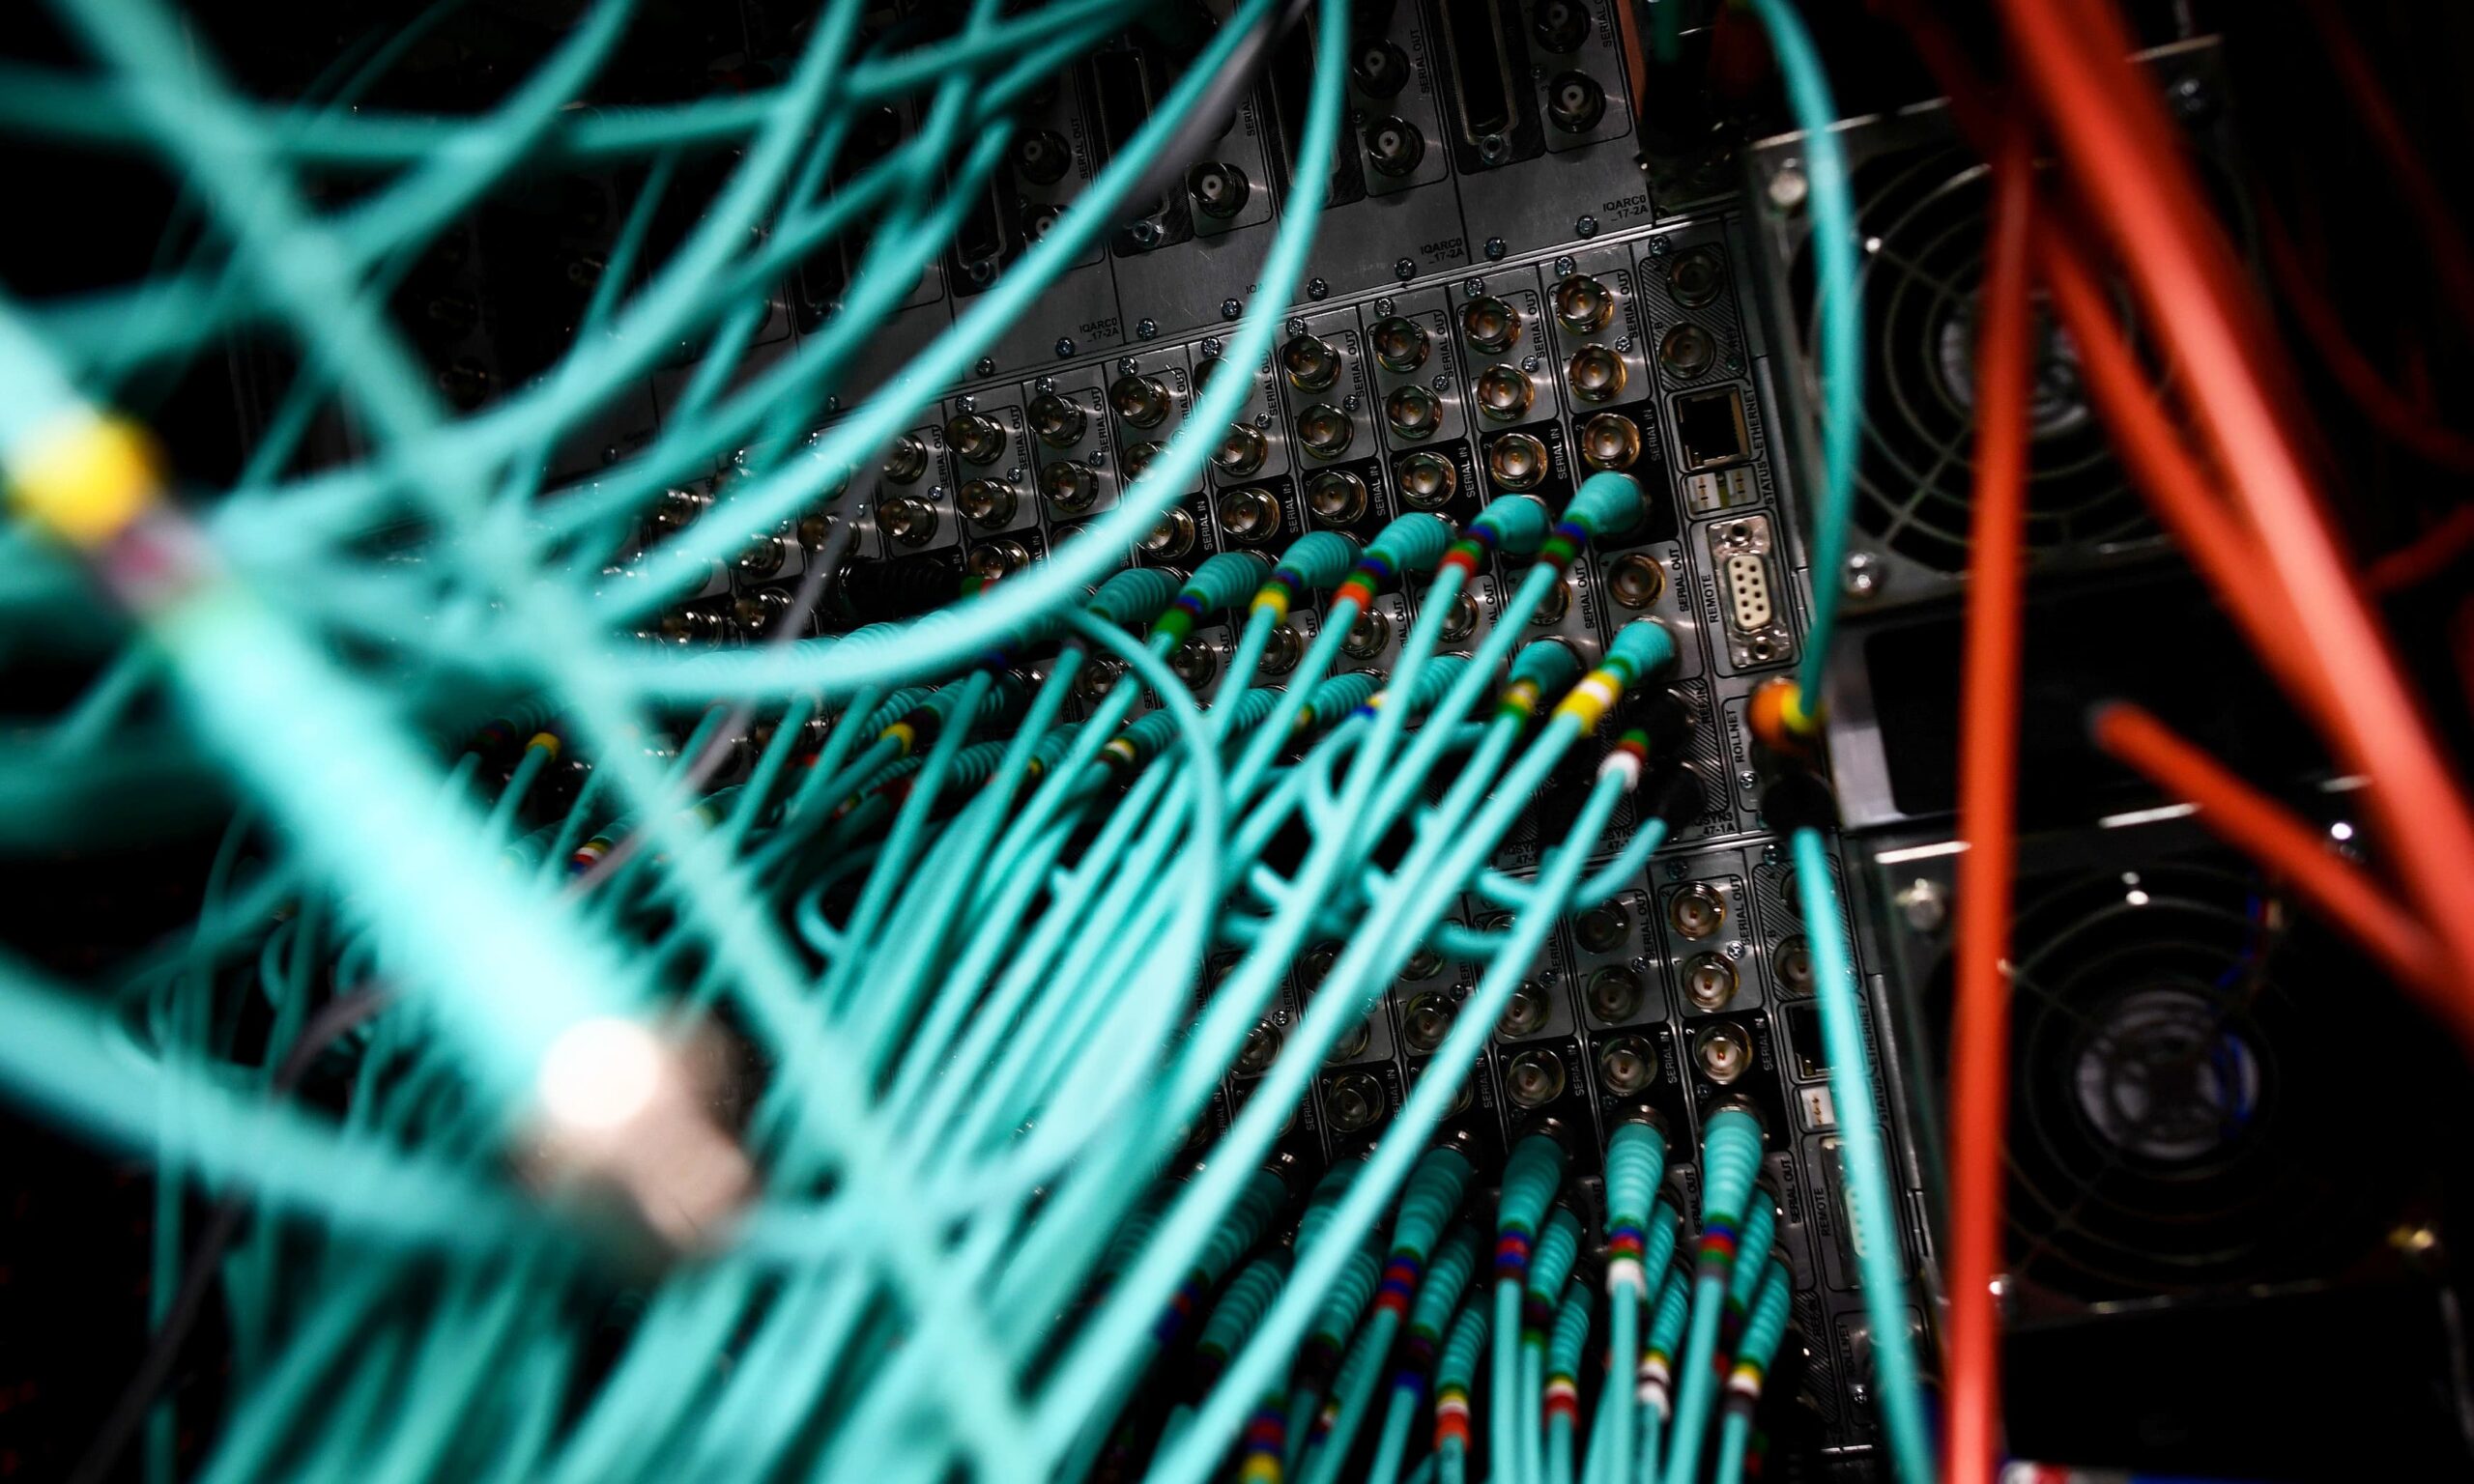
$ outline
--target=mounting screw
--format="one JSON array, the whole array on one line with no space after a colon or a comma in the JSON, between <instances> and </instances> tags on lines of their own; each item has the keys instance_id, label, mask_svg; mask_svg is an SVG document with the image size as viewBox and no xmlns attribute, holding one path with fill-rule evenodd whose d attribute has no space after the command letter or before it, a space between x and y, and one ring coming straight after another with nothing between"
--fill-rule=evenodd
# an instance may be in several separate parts
<instances>
[{"instance_id":1,"label":"mounting screw","mask_svg":"<svg viewBox=\"0 0 2474 1484\"><path fill-rule=\"evenodd\" d=\"M1395 313L1395 300L1387 296L1376 300L1374 307L1378 314L1389 316Z\"/></svg>"},{"instance_id":2,"label":"mounting screw","mask_svg":"<svg viewBox=\"0 0 2474 1484\"><path fill-rule=\"evenodd\" d=\"M1731 353L1724 357L1724 368L1731 373L1741 372L1741 360L1740 356Z\"/></svg>"},{"instance_id":3,"label":"mounting screw","mask_svg":"<svg viewBox=\"0 0 2474 1484\"><path fill-rule=\"evenodd\" d=\"M2205 82L2198 75L2185 75L2175 80L2170 89L2169 96L2176 112L2186 119L2195 119L2206 113L2212 103Z\"/></svg>"},{"instance_id":4,"label":"mounting screw","mask_svg":"<svg viewBox=\"0 0 2474 1484\"><path fill-rule=\"evenodd\" d=\"M1285 323L1285 332L1292 336L1304 336L1308 331L1308 326L1306 321L1299 317L1291 317Z\"/></svg>"},{"instance_id":5,"label":"mounting screw","mask_svg":"<svg viewBox=\"0 0 2474 1484\"><path fill-rule=\"evenodd\" d=\"M1791 164L1781 168L1768 185L1767 195L1771 205L1780 212L1791 214L1800 211L1809 193L1809 181L1800 168Z\"/></svg>"},{"instance_id":6,"label":"mounting screw","mask_svg":"<svg viewBox=\"0 0 2474 1484\"><path fill-rule=\"evenodd\" d=\"M1653 257L1661 257L1667 255L1671 249L1671 243L1668 238L1661 236L1651 241L1649 244L1649 251Z\"/></svg>"},{"instance_id":7,"label":"mounting screw","mask_svg":"<svg viewBox=\"0 0 2474 1484\"><path fill-rule=\"evenodd\" d=\"M1204 338L1200 343L1201 352L1206 356L1218 356L1222 350L1222 343L1218 337L1213 336Z\"/></svg>"},{"instance_id":8,"label":"mounting screw","mask_svg":"<svg viewBox=\"0 0 2474 1484\"><path fill-rule=\"evenodd\" d=\"M1348 393L1343 398L1343 410L1353 413L1359 410L1361 406L1361 397L1356 393Z\"/></svg>"},{"instance_id":9,"label":"mounting screw","mask_svg":"<svg viewBox=\"0 0 2474 1484\"><path fill-rule=\"evenodd\" d=\"M983 357L976 363L975 374L981 377L992 376L995 370L995 363L992 357Z\"/></svg>"},{"instance_id":10,"label":"mounting screw","mask_svg":"<svg viewBox=\"0 0 2474 1484\"><path fill-rule=\"evenodd\" d=\"M1576 271L1576 262L1570 255L1561 255L1554 262L1554 271L1559 276L1569 276Z\"/></svg>"},{"instance_id":11,"label":"mounting screw","mask_svg":"<svg viewBox=\"0 0 2474 1484\"><path fill-rule=\"evenodd\" d=\"M958 410L965 414L977 412L976 399L971 395L965 394L955 398L955 404Z\"/></svg>"},{"instance_id":12,"label":"mounting screw","mask_svg":"<svg viewBox=\"0 0 2474 1484\"><path fill-rule=\"evenodd\" d=\"M1053 392L1055 385L1055 380L1052 376L1043 375L1035 380L1034 385L1035 390L1042 393Z\"/></svg>"},{"instance_id":13,"label":"mounting screw","mask_svg":"<svg viewBox=\"0 0 2474 1484\"><path fill-rule=\"evenodd\" d=\"M1763 845L1762 858L1764 864L1774 867L1778 864L1780 857L1777 846L1773 843Z\"/></svg>"},{"instance_id":14,"label":"mounting screw","mask_svg":"<svg viewBox=\"0 0 2474 1484\"><path fill-rule=\"evenodd\" d=\"M1842 575L1843 589L1849 596L1859 599L1869 598L1879 592L1887 577L1880 557L1870 552L1859 551L1848 554Z\"/></svg>"},{"instance_id":15,"label":"mounting screw","mask_svg":"<svg viewBox=\"0 0 2474 1484\"><path fill-rule=\"evenodd\" d=\"M1318 276L1309 280L1307 289L1308 295L1310 300L1319 301L1329 295L1329 286L1325 279Z\"/></svg>"},{"instance_id":16,"label":"mounting screw","mask_svg":"<svg viewBox=\"0 0 2474 1484\"><path fill-rule=\"evenodd\" d=\"M1499 261L1508 253L1508 246L1501 237L1490 237L1484 244L1483 251L1486 258L1491 261Z\"/></svg>"},{"instance_id":17,"label":"mounting screw","mask_svg":"<svg viewBox=\"0 0 2474 1484\"><path fill-rule=\"evenodd\" d=\"M1061 337L1055 342L1054 353L1058 358L1070 358L1077 353L1076 343L1070 338Z\"/></svg>"},{"instance_id":18,"label":"mounting screw","mask_svg":"<svg viewBox=\"0 0 2474 1484\"><path fill-rule=\"evenodd\" d=\"M1402 257L1395 262L1394 271L1397 278L1406 281L1414 277L1416 271L1416 266L1413 260L1407 257Z\"/></svg>"},{"instance_id":19,"label":"mounting screw","mask_svg":"<svg viewBox=\"0 0 2474 1484\"><path fill-rule=\"evenodd\" d=\"M1594 237L1597 230L1597 223L1594 215L1584 214L1576 220L1574 227L1575 235L1585 240Z\"/></svg>"},{"instance_id":20,"label":"mounting screw","mask_svg":"<svg viewBox=\"0 0 2474 1484\"><path fill-rule=\"evenodd\" d=\"M1633 348L1631 339L1627 336L1620 337L1614 342L1613 349L1620 354L1628 354Z\"/></svg>"},{"instance_id":21,"label":"mounting screw","mask_svg":"<svg viewBox=\"0 0 2474 1484\"><path fill-rule=\"evenodd\" d=\"M1160 329L1155 322L1147 317L1138 321L1135 330L1138 338L1147 341L1157 337Z\"/></svg>"},{"instance_id":22,"label":"mounting screw","mask_svg":"<svg viewBox=\"0 0 2474 1484\"><path fill-rule=\"evenodd\" d=\"M1465 298L1474 299L1481 297L1484 291L1484 285L1482 279L1472 277L1463 280L1461 287Z\"/></svg>"},{"instance_id":23,"label":"mounting screw","mask_svg":"<svg viewBox=\"0 0 2474 1484\"><path fill-rule=\"evenodd\" d=\"M1539 362L1536 357L1524 357L1520 367L1524 372L1535 373L1539 368Z\"/></svg>"},{"instance_id":24,"label":"mounting screw","mask_svg":"<svg viewBox=\"0 0 2474 1484\"><path fill-rule=\"evenodd\" d=\"M1223 299L1221 307L1221 313L1223 320L1234 321L1243 315L1243 303L1235 298Z\"/></svg>"},{"instance_id":25,"label":"mounting screw","mask_svg":"<svg viewBox=\"0 0 2474 1484\"><path fill-rule=\"evenodd\" d=\"M1149 220L1142 220L1135 223L1129 231L1134 242L1140 246L1149 247L1155 244L1161 238L1161 229L1157 224Z\"/></svg>"},{"instance_id":26,"label":"mounting screw","mask_svg":"<svg viewBox=\"0 0 2474 1484\"><path fill-rule=\"evenodd\" d=\"M1452 377L1447 373L1440 373L1433 378L1432 384L1433 389L1439 393L1448 393L1452 388Z\"/></svg>"},{"instance_id":27,"label":"mounting screw","mask_svg":"<svg viewBox=\"0 0 2474 1484\"><path fill-rule=\"evenodd\" d=\"M1918 878L1895 895L1894 901L1908 925L1916 932L1933 933L1940 929L1947 917L1947 895L1943 888L1930 879Z\"/></svg>"},{"instance_id":28,"label":"mounting screw","mask_svg":"<svg viewBox=\"0 0 2474 1484\"><path fill-rule=\"evenodd\" d=\"M837 394L827 396L825 406L828 413L840 412L842 406L842 398Z\"/></svg>"}]
</instances>

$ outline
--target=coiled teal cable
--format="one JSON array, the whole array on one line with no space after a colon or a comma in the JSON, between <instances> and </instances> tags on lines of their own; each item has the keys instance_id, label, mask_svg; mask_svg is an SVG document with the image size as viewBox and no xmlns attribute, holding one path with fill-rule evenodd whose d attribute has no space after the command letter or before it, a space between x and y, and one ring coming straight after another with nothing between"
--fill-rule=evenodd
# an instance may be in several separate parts
<instances>
[{"instance_id":1,"label":"coiled teal cable","mask_svg":"<svg viewBox=\"0 0 2474 1484\"><path fill-rule=\"evenodd\" d=\"M1575 1437L1579 1407L1579 1376L1591 1326L1592 1296L1588 1285L1576 1279L1568 1284L1556 1310L1547 1353L1543 1406L1545 1421L1544 1484L1573 1484Z\"/></svg>"},{"instance_id":2,"label":"coiled teal cable","mask_svg":"<svg viewBox=\"0 0 2474 1484\"><path fill-rule=\"evenodd\" d=\"M1715 1484L1740 1484L1753 1415L1770 1361L1783 1335L1788 1314L1790 1280L1784 1264L1769 1264L1760 1283L1740 1354L1729 1375L1728 1394L1714 1473Z\"/></svg>"}]
</instances>

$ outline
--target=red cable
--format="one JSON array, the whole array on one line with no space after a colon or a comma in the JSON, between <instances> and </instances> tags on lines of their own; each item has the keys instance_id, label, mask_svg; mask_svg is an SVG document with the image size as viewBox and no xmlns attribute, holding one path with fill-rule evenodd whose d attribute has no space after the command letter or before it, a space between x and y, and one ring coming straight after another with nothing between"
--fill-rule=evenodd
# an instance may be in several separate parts
<instances>
[{"instance_id":1,"label":"red cable","mask_svg":"<svg viewBox=\"0 0 2474 1484\"><path fill-rule=\"evenodd\" d=\"M2200 207L2201 193L2160 102L2113 43L2123 35L2118 14L2107 0L1999 0L2015 45L2079 186L2114 238L2125 268L2191 388L2201 431L2261 542L2267 576L2280 585L2329 691L2345 697L2333 741L2341 757L2371 780L2372 804L2421 916L2446 946L2460 993L2474 984L2474 825L2315 499L2299 452L2253 357L2264 342L2242 303L2230 247Z\"/></svg>"},{"instance_id":2,"label":"red cable","mask_svg":"<svg viewBox=\"0 0 2474 1484\"><path fill-rule=\"evenodd\" d=\"M1962 689L1959 826L1968 847L1957 863L1951 1068L1950 1225L1944 1465L1950 1484L1993 1484L1999 1447L1999 1320L1993 1287L2000 1271L2010 1034L2006 968L2015 837L2023 572L2032 308L2029 293L2029 240L2036 193L2031 126L2013 114L1994 167L1994 197L1976 363L1974 479Z\"/></svg>"},{"instance_id":3,"label":"red cable","mask_svg":"<svg viewBox=\"0 0 2474 1484\"><path fill-rule=\"evenodd\" d=\"M2365 584L2371 590L2384 594L2416 586L2439 575L2474 546L2474 505L2461 505L2408 544L2376 559L2366 571Z\"/></svg>"},{"instance_id":4,"label":"red cable","mask_svg":"<svg viewBox=\"0 0 2474 1484\"><path fill-rule=\"evenodd\" d=\"M2107 753L2144 775L2162 790L2198 806L2198 821L2291 885L2305 900L2378 960L2390 976L2474 1045L2474 1005L2450 990L2446 967L2431 935L2394 901L2385 888L2327 846L2326 837L2229 772L2213 758L2136 705L2115 702L2099 710L2094 721L2095 740Z\"/></svg>"}]
</instances>

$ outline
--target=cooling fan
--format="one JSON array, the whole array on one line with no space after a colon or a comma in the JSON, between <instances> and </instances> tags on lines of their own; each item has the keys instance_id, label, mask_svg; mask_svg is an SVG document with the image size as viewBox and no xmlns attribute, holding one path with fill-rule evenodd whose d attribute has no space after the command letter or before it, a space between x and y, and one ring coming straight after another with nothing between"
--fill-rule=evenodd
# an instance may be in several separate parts
<instances>
[{"instance_id":1,"label":"cooling fan","mask_svg":"<svg viewBox=\"0 0 2474 1484\"><path fill-rule=\"evenodd\" d=\"M2418 1070L2425 1041L2389 987L2347 948L2253 879L2201 862L2074 871L2023 885L2012 945L2013 1045L2008 1247L2015 1298L2022 1318L2112 1300L2218 1292L2344 1272L2376 1245L2419 1189L2423 1168L2409 1139L2380 1133L2414 1119L2434 1079ZM1946 1035L1947 963L1930 981L1937 1032Z\"/></svg>"},{"instance_id":2,"label":"cooling fan","mask_svg":"<svg viewBox=\"0 0 2474 1484\"><path fill-rule=\"evenodd\" d=\"M1943 105L1933 104L1849 125L1843 134L1857 214L1865 324L1865 393L1853 547L1869 577L1856 595L1859 611L1878 611L1947 594L1963 578L1969 552L1977 313L1990 199L1988 166L1956 137ZM2143 559L2162 550L2161 537L2110 444L2070 339L2040 308L2033 346L2027 550L2037 570L2076 569ZM1765 246L1772 261L1769 319L1795 354L1795 370L1779 379L1795 409L1787 421L1804 447L1798 467L1817 468L1816 292L1806 214L1796 206L1800 168L1800 139L1793 135L1763 142L1751 157ZM2171 91L2186 76L2207 79L2196 96L2218 97L2214 46L2193 43L2148 54L2149 71ZM2226 179L2217 119L2186 118L2203 176ZM2115 294L2116 310L2133 350L2144 353L2148 340L2126 293ZM2159 394L2170 395L2171 379L2158 374Z\"/></svg>"}]
</instances>

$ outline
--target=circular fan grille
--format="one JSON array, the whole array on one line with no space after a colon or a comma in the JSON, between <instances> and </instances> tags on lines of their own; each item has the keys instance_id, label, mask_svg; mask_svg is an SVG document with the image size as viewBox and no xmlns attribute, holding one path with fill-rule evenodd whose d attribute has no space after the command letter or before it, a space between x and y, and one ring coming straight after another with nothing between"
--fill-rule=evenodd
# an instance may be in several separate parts
<instances>
[{"instance_id":1,"label":"circular fan grille","mask_svg":"<svg viewBox=\"0 0 2474 1484\"><path fill-rule=\"evenodd\" d=\"M1964 570L1968 553L1971 477L1973 364L1989 191L1987 167L1955 149L1938 148L1881 156L1858 167L1854 180L1863 246L1862 292L1866 324L1865 420L1856 521L1889 549L1942 571ZM2136 492L2130 488L2087 402L2076 350L2039 305L2032 372L2030 471L2027 541L2033 555L2134 540L2153 533ZM1808 345L1817 343L1810 263L1800 262L1796 277Z\"/></svg>"},{"instance_id":2,"label":"circular fan grille","mask_svg":"<svg viewBox=\"0 0 2474 1484\"><path fill-rule=\"evenodd\" d=\"M2013 1055L2008 1209L2010 1271L2027 1299L2052 1295L2088 1302L2323 1275L2367 1248L2397 1213L2416 1179L2407 1139L2374 1137L2367 1121L2382 1110L2402 1115L2427 1092L2416 1038L2388 989L2347 951L2308 923L2292 923L2239 876L2188 866L2079 877L2022 907L2012 943ZM2392 1075L2376 1093L2361 1072L2383 1060ZM1938 977L1938 1004L1947 1006L1947 964Z\"/></svg>"}]
</instances>

